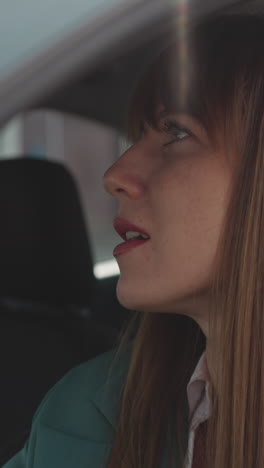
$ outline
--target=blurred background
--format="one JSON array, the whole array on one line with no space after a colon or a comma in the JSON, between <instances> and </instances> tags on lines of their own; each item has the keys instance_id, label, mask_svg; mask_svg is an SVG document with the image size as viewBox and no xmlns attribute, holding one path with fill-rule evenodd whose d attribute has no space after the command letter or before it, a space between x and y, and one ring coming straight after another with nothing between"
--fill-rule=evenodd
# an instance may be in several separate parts
<instances>
[{"instance_id":1,"label":"blurred background","mask_svg":"<svg viewBox=\"0 0 264 468\"><path fill-rule=\"evenodd\" d=\"M117 131L101 123L72 115L49 111L32 111L19 116L7 124L0 132L0 159L7 159L27 156L34 158L59 162L67 167L74 178L79 190L84 216L92 247L95 274L97 277L119 273L116 261L112 255L113 248L121 241L115 232L112 224L114 218L117 214L117 205L115 199L104 191L102 183L102 177L104 173L115 161L124 149L124 143ZM108 262L108 269L104 262Z\"/></svg>"}]
</instances>

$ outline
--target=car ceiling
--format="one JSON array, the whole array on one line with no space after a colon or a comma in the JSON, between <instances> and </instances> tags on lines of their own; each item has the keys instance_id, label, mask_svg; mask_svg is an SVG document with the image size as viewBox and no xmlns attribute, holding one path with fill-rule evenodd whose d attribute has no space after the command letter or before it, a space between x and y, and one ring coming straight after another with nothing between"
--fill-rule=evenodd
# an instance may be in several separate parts
<instances>
[{"instance_id":1,"label":"car ceiling","mask_svg":"<svg viewBox=\"0 0 264 468\"><path fill-rule=\"evenodd\" d=\"M144 40L135 47L131 47L128 40L123 53L119 54L109 62L108 61L102 66L91 72L84 73L65 86L62 86L37 104L38 107L44 107L70 113L77 114L83 117L94 119L114 127L120 129L124 120L133 90L139 78L153 58L171 41L171 37L175 31L175 20L171 21L171 16L163 15L159 22L155 22L146 32ZM207 0L200 2L196 0L193 4L193 10L190 6L191 20L211 11L245 3L241 1L223 0L219 1Z\"/></svg>"},{"instance_id":2,"label":"car ceiling","mask_svg":"<svg viewBox=\"0 0 264 468\"><path fill-rule=\"evenodd\" d=\"M116 128L120 128L124 118L130 97L137 80L153 57L170 41L171 35L175 30L175 1L164 0L161 4L160 0L135 0L133 4L129 2L127 8L123 11L117 10L108 15L106 23L104 18L99 18L98 27L88 25L85 31L77 32L58 45L57 49L54 45L52 50L46 51L32 63L27 64L10 77L0 84L0 97L1 101L0 118L0 124L4 123L16 114L24 110L46 108L76 114L80 116L100 121ZM188 14L191 22L209 12L224 8L251 3L250 0L193 0L188 2ZM109 31L112 36L116 35L115 41L108 40L107 35ZM121 32L119 36L115 33L119 28ZM91 42L84 43L87 36ZM72 62L69 67L69 55ZM65 56L68 62L66 67Z\"/></svg>"}]
</instances>

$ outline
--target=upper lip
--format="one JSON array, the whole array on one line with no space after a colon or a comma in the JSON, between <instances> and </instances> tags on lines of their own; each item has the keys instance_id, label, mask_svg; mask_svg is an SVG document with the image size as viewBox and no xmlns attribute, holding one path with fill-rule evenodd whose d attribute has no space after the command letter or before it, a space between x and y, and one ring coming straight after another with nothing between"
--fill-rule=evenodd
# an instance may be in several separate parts
<instances>
[{"instance_id":1,"label":"upper lip","mask_svg":"<svg viewBox=\"0 0 264 468\"><path fill-rule=\"evenodd\" d=\"M118 217L116 219L115 217L113 224L115 229L120 236L125 240L126 240L126 234L128 231L132 231L137 232L141 234L148 235L146 236L150 237L148 233L143 229L142 228L137 226L122 218Z\"/></svg>"}]
</instances>

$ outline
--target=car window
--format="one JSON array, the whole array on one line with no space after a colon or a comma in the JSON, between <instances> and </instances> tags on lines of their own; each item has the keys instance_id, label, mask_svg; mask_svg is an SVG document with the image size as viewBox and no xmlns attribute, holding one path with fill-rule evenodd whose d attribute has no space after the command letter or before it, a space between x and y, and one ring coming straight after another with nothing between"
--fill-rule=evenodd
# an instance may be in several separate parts
<instances>
[{"instance_id":1,"label":"car window","mask_svg":"<svg viewBox=\"0 0 264 468\"><path fill-rule=\"evenodd\" d=\"M19 117L14 118L0 129L0 159L8 159L17 157L21 152L22 145L23 141L23 120Z\"/></svg>"},{"instance_id":2,"label":"car window","mask_svg":"<svg viewBox=\"0 0 264 468\"><path fill-rule=\"evenodd\" d=\"M99 278L119 274L119 269L112 253L115 246L120 243L120 239L113 227L113 220L117 212L117 205L115 199L107 194L103 187L102 175L115 161L125 149L125 141L119 137L119 133L112 128L95 121L72 115L52 111L36 110L21 115L13 119L0 129L0 160L26 157L57 162L65 167L73 177L79 192L80 199L90 242L94 263L95 275Z\"/></svg>"},{"instance_id":3,"label":"car window","mask_svg":"<svg viewBox=\"0 0 264 468\"><path fill-rule=\"evenodd\" d=\"M97 16L119 4L128 2L125 0L74 0L76 1L68 0L45 0L45 2L37 2L34 0L4 0L1 4L0 27L1 34L0 49L0 79L3 74L9 73L15 67L41 50L46 47L56 39L69 32L77 26ZM56 14L53 13L55 8Z\"/></svg>"}]
</instances>

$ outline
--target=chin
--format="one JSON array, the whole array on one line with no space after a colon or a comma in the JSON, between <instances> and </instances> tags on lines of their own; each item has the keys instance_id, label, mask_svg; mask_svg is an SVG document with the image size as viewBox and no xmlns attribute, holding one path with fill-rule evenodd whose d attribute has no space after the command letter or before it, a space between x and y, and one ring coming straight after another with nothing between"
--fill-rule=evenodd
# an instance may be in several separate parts
<instances>
[{"instance_id":1,"label":"chin","mask_svg":"<svg viewBox=\"0 0 264 468\"><path fill-rule=\"evenodd\" d=\"M187 315L191 315L190 312L197 311L200 307L205 308L208 300L208 289L193 290L190 288L189 290L185 287L172 292L167 289L161 295L161 289L155 288L154 287L153 283L136 284L131 281L123 281L120 276L118 281L116 290L118 302L127 309L141 312L154 313L175 313Z\"/></svg>"},{"instance_id":2,"label":"chin","mask_svg":"<svg viewBox=\"0 0 264 468\"><path fill-rule=\"evenodd\" d=\"M117 297L118 301L121 305L127 309L132 310L138 311L143 309L140 306L139 302L135 296L136 295L131 295L121 292L120 293L117 289Z\"/></svg>"},{"instance_id":3,"label":"chin","mask_svg":"<svg viewBox=\"0 0 264 468\"><path fill-rule=\"evenodd\" d=\"M149 295L151 296L147 298L146 291L142 291L141 295L139 290L136 291L133 289L121 287L118 282L117 289L117 298L120 304L127 309L142 312L161 312L163 306L158 307L158 303L154 301L153 295Z\"/></svg>"}]
</instances>

